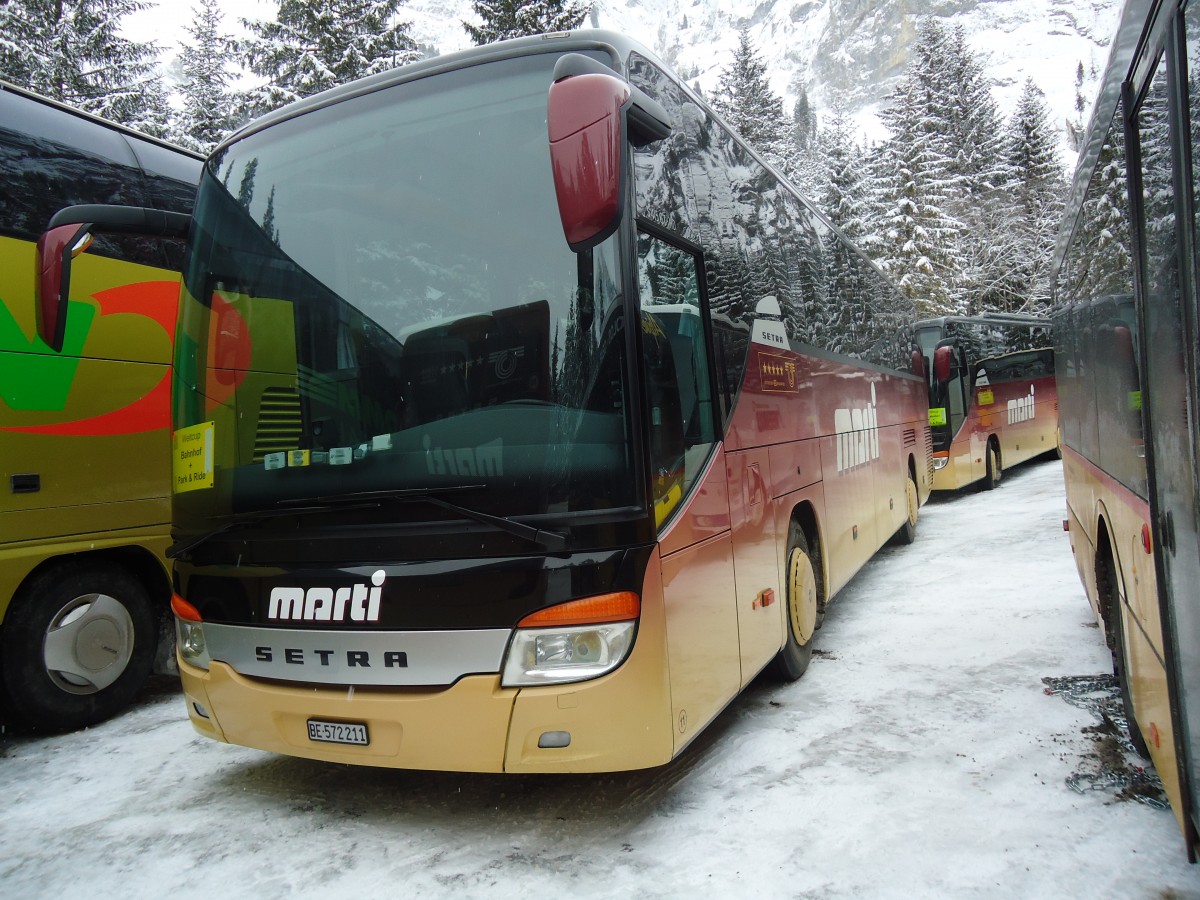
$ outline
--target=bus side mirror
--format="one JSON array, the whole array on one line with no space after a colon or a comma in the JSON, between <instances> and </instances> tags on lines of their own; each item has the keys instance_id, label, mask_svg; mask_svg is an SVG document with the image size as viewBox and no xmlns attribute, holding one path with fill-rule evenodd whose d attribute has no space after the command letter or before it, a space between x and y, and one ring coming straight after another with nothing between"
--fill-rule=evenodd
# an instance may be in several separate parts
<instances>
[{"instance_id":1,"label":"bus side mirror","mask_svg":"<svg viewBox=\"0 0 1200 900\"><path fill-rule=\"evenodd\" d=\"M547 120L551 164L560 217L568 245L576 252L586 250L613 234L620 220L629 174L624 145L627 140L639 147L670 135L671 127L664 108L596 59L578 54L566 54L558 60L548 95Z\"/></svg>"},{"instance_id":2,"label":"bus side mirror","mask_svg":"<svg viewBox=\"0 0 1200 900\"><path fill-rule=\"evenodd\" d=\"M37 241L37 277L35 286L39 337L55 352L61 352L65 338L70 282L70 261L90 246L94 233L126 233L178 239L186 238L190 229L190 215L148 208L98 204L66 207L52 216L46 230Z\"/></svg>"},{"instance_id":3,"label":"bus side mirror","mask_svg":"<svg viewBox=\"0 0 1200 900\"><path fill-rule=\"evenodd\" d=\"M925 380L927 376L925 357L919 349L914 349L911 353L911 372Z\"/></svg>"},{"instance_id":4,"label":"bus side mirror","mask_svg":"<svg viewBox=\"0 0 1200 900\"><path fill-rule=\"evenodd\" d=\"M952 350L951 346L942 346L936 348L934 352L934 359L933 368L935 381L940 384L949 383L951 376Z\"/></svg>"},{"instance_id":5,"label":"bus side mirror","mask_svg":"<svg viewBox=\"0 0 1200 900\"><path fill-rule=\"evenodd\" d=\"M37 244L37 279L35 285L38 335L53 352L61 352L64 343L69 289L71 260L87 249L93 238L90 225L77 223L51 228L41 235Z\"/></svg>"}]
</instances>

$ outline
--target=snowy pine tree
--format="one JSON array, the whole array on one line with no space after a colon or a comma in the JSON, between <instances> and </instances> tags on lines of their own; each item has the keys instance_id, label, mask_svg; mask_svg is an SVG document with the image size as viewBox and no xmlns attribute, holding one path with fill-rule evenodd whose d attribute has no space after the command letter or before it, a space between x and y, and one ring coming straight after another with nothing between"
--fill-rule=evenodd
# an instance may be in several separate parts
<instances>
[{"instance_id":1,"label":"snowy pine tree","mask_svg":"<svg viewBox=\"0 0 1200 900\"><path fill-rule=\"evenodd\" d=\"M228 53L233 44L232 37L221 31L222 15L219 0L199 0L199 6L192 8L193 18L187 29L192 41L183 44L180 58L182 77L179 89L183 105L171 136L180 144L207 153L231 131L235 124L233 117L233 95L229 88L233 77L227 67Z\"/></svg>"},{"instance_id":2,"label":"snowy pine tree","mask_svg":"<svg viewBox=\"0 0 1200 900\"><path fill-rule=\"evenodd\" d=\"M1032 251L1016 221L1021 212L1014 203L1015 177L1005 129L980 61L969 48L962 27L946 28L933 17L920 21L905 77L893 96L893 106L883 117L893 134L872 160L882 182L877 197L880 236L873 250L919 305L938 314L1024 307L1032 281L1023 254Z\"/></svg>"},{"instance_id":3,"label":"snowy pine tree","mask_svg":"<svg viewBox=\"0 0 1200 900\"><path fill-rule=\"evenodd\" d=\"M785 117L782 99L771 90L766 74L766 67L751 42L748 32L744 28L740 33L739 44L732 64L721 72L717 92L712 102L714 108L736 132L773 165L786 173L794 167L790 151L791 141L790 129Z\"/></svg>"},{"instance_id":4,"label":"snowy pine tree","mask_svg":"<svg viewBox=\"0 0 1200 900\"><path fill-rule=\"evenodd\" d=\"M953 152L948 133L955 127L947 112L947 97L954 90L942 65L947 56L946 34L936 20L926 19L919 26L908 69L892 96L892 106L881 116L893 134L875 151L871 160L875 232L869 248L883 269L897 281L903 293L914 301L921 315L943 315L954 311L954 288L962 267L958 252L958 239L963 226L948 212L963 181L955 174Z\"/></svg>"},{"instance_id":5,"label":"snowy pine tree","mask_svg":"<svg viewBox=\"0 0 1200 900\"><path fill-rule=\"evenodd\" d=\"M961 226L946 215L943 204L945 199L931 173L936 170L937 156L924 137L908 142L889 139L872 158L872 182L875 188L875 236L864 242L878 263L898 284L903 294L914 301L919 314L926 316L945 315L954 312L951 288L959 268L954 245Z\"/></svg>"},{"instance_id":6,"label":"snowy pine tree","mask_svg":"<svg viewBox=\"0 0 1200 900\"><path fill-rule=\"evenodd\" d=\"M994 285L1010 272L1010 262L996 252L996 236L1006 234L1010 205L1007 187L1010 178L1005 148L1003 122L980 60L967 45L964 29L957 25L946 33L943 46L945 95L941 114L948 186L946 212L961 224L956 251L960 267L950 286L956 308L969 312L994 307Z\"/></svg>"},{"instance_id":7,"label":"snowy pine tree","mask_svg":"<svg viewBox=\"0 0 1200 900\"><path fill-rule=\"evenodd\" d=\"M591 4L572 0L474 0L471 7L483 23L479 25L463 21L463 26L474 45L482 45L517 37L578 29L591 10Z\"/></svg>"},{"instance_id":8,"label":"snowy pine tree","mask_svg":"<svg viewBox=\"0 0 1200 900\"><path fill-rule=\"evenodd\" d=\"M865 155L855 142L851 134L852 124L843 98L835 97L827 123L817 134L816 150L824 161L828 175L823 191L819 196L822 209L834 224L853 241L858 242L868 232L870 215L868 173Z\"/></svg>"},{"instance_id":9,"label":"snowy pine tree","mask_svg":"<svg viewBox=\"0 0 1200 900\"><path fill-rule=\"evenodd\" d=\"M787 177L808 197L819 197L824 193L829 176L827 162L819 148L817 139L819 123L816 109L809 99L806 91L801 85L798 99L794 105L791 129L791 141L785 161Z\"/></svg>"},{"instance_id":10,"label":"snowy pine tree","mask_svg":"<svg viewBox=\"0 0 1200 900\"><path fill-rule=\"evenodd\" d=\"M1057 137L1054 133L1044 95L1031 80L1027 80L1016 109L1006 131L1008 162L1011 170L1009 189L1012 199L1012 214L1006 226L1003 242L1012 246L1012 252L1006 260L1006 296L990 307L1007 311L1043 312L1049 310L1050 288L1047 279L1065 199L1066 184L1058 154Z\"/></svg>"},{"instance_id":11,"label":"snowy pine tree","mask_svg":"<svg viewBox=\"0 0 1200 900\"><path fill-rule=\"evenodd\" d=\"M171 113L155 65L157 48L152 44L132 41L120 35L122 19L148 5L138 0L6 0L0 4L0 76L36 92L84 110L155 135L164 134Z\"/></svg>"},{"instance_id":12,"label":"snowy pine tree","mask_svg":"<svg viewBox=\"0 0 1200 900\"><path fill-rule=\"evenodd\" d=\"M257 114L370 74L378 73L415 60L418 56L415 44L408 34L409 23L395 21L402 0L280 0L275 22L241 20L254 36L238 44L248 68L267 81L247 94L243 103L246 112Z\"/></svg>"},{"instance_id":13,"label":"snowy pine tree","mask_svg":"<svg viewBox=\"0 0 1200 900\"><path fill-rule=\"evenodd\" d=\"M805 89L800 87L793 109L793 136L796 146L800 149L806 149L812 144L816 137L818 129L817 115Z\"/></svg>"},{"instance_id":14,"label":"snowy pine tree","mask_svg":"<svg viewBox=\"0 0 1200 900\"><path fill-rule=\"evenodd\" d=\"M962 217L963 211L976 209L999 189L1006 181L1006 162L1002 120L981 61L967 46L964 28L960 24L949 31L943 45L945 55L943 82L946 91L945 104L941 116L945 124L942 135L950 173L958 181L957 202L960 208L951 211Z\"/></svg>"},{"instance_id":15,"label":"snowy pine tree","mask_svg":"<svg viewBox=\"0 0 1200 900\"><path fill-rule=\"evenodd\" d=\"M1033 214L1048 204L1062 206L1063 170L1058 151L1057 136L1051 123L1044 94L1031 80L1027 78L1016 110L1007 129L1006 139L1008 159L1015 184L1017 198L1025 213Z\"/></svg>"}]
</instances>

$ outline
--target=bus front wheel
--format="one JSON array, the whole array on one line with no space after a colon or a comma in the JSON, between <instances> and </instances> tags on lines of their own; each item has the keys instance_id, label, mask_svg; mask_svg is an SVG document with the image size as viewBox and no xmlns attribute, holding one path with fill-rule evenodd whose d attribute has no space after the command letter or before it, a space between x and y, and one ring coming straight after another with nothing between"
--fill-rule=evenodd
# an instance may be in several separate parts
<instances>
[{"instance_id":1,"label":"bus front wheel","mask_svg":"<svg viewBox=\"0 0 1200 900\"><path fill-rule=\"evenodd\" d=\"M815 631L818 625L821 584L821 560L810 550L806 536L799 526L793 522L788 540L785 641L771 665L773 673L783 681L794 681L800 678L808 668L812 656Z\"/></svg>"},{"instance_id":2,"label":"bus front wheel","mask_svg":"<svg viewBox=\"0 0 1200 900\"><path fill-rule=\"evenodd\" d=\"M110 562L75 561L43 571L30 579L13 599L0 632L0 665L6 705L20 722L38 730L73 730L100 722L127 706L145 683L153 663L157 637L153 607L145 586L130 573Z\"/></svg>"}]
</instances>

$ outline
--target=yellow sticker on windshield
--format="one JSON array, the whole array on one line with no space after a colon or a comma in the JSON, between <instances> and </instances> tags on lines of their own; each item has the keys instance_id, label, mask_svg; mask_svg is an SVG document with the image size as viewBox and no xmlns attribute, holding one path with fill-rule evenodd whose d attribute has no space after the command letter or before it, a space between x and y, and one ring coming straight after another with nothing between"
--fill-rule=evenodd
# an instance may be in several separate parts
<instances>
[{"instance_id":1,"label":"yellow sticker on windshield","mask_svg":"<svg viewBox=\"0 0 1200 900\"><path fill-rule=\"evenodd\" d=\"M942 426L947 424L947 417L946 408L931 408L929 411L929 422L930 426Z\"/></svg>"},{"instance_id":2,"label":"yellow sticker on windshield","mask_svg":"<svg viewBox=\"0 0 1200 900\"><path fill-rule=\"evenodd\" d=\"M213 444L214 422L208 422L181 429L173 433L172 474L173 491L177 493L213 487Z\"/></svg>"}]
</instances>

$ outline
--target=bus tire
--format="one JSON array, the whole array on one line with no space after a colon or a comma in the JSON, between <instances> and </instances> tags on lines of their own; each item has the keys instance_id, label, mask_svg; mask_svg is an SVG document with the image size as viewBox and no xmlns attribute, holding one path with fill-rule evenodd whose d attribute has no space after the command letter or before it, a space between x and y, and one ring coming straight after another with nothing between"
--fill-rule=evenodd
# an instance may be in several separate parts
<instances>
[{"instance_id":1,"label":"bus tire","mask_svg":"<svg viewBox=\"0 0 1200 900\"><path fill-rule=\"evenodd\" d=\"M1111 557L1111 552L1106 550L1099 558L1107 561L1099 563L1100 569L1097 574L1097 584L1108 594L1106 607L1109 611L1108 630L1111 636L1108 642L1112 660L1113 672L1117 679L1123 705L1129 740L1135 751L1144 759L1150 759L1149 750L1136 719L1128 671L1129 648L1125 629L1120 592L1118 586L1116 561Z\"/></svg>"},{"instance_id":2,"label":"bus tire","mask_svg":"<svg viewBox=\"0 0 1200 900\"><path fill-rule=\"evenodd\" d=\"M989 442L986 454L986 468L982 486L984 490L989 491L998 487L1001 481L1003 472L998 448L994 442Z\"/></svg>"},{"instance_id":3,"label":"bus tire","mask_svg":"<svg viewBox=\"0 0 1200 900\"><path fill-rule=\"evenodd\" d=\"M789 682L799 679L808 668L812 656L815 632L818 626L821 590L821 562L811 551L802 528L794 522L790 530L788 543L785 624L785 639L782 647L770 664L773 675L781 680Z\"/></svg>"},{"instance_id":4,"label":"bus tire","mask_svg":"<svg viewBox=\"0 0 1200 900\"><path fill-rule=\"evenodd\" d=\"M918 490L914 473L910 468L907 476L905 489L906 497L906 518L904 522L894 535L894 542L903 545L911 545L916 539L920 504Z\"/></svg>"},{"instance_id":5,"label":"bus tire","mask_svg":"<svg viewBox=\"0 0 1200 900\"><path fill-rule=\"evenodd\" d=\"M15 595L0 632L0 681L4 685L5 705L17 721L35 730L68 731L88 726L108 718L129 705L146 682L154 660L157 638L154 610L145 586L128 571L110 562L74 560L35 574Z\"/></svg>"}]
</instances>

